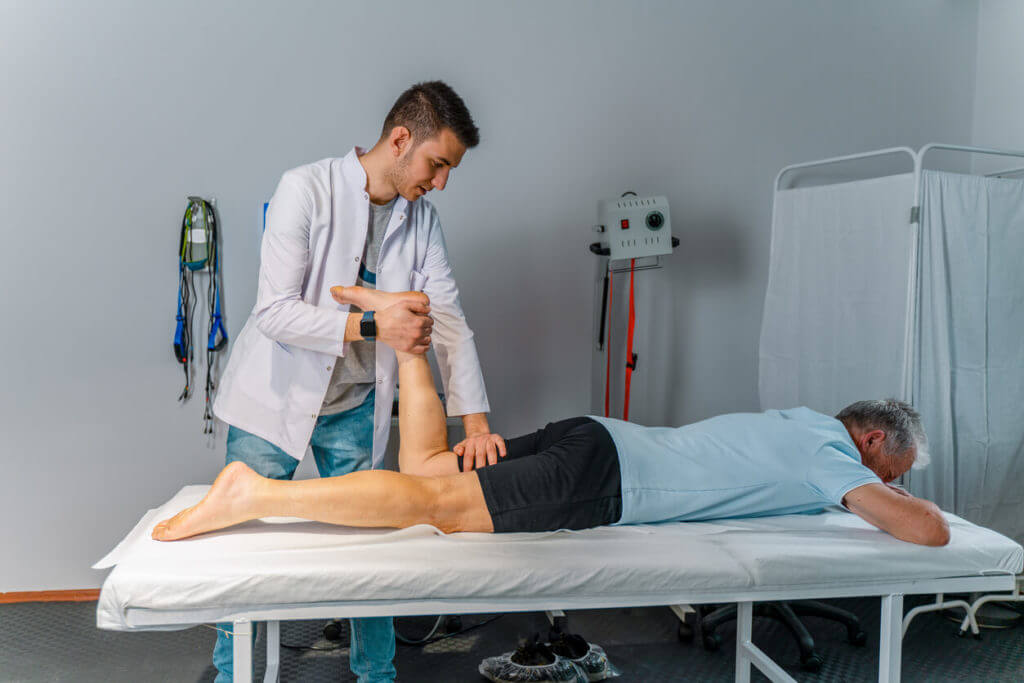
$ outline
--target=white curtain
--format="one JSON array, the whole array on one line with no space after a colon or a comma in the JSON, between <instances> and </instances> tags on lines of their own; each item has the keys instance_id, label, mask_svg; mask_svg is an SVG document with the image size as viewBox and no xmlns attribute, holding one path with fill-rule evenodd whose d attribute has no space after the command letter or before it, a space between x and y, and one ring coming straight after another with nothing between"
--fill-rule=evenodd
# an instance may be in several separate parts
<instances>
[{"instance_id":1,"label":"white curtain","mask_svg":"<svg viewBox=\"0 0 1024 683\"><path fill-rule=\"evenodd\" d=\"M861 181L776 192L774 205L769 273L759 353L759 391L762 408L784 408L802 405L832 415L853 401L871 398L902 397L909 259L912 229L909 218L914 195L914 174L903 174Z\"/></svg>"},{"instance_id":2,"label":"white curtain","mask_svg":"<svg viewBox=\"0 0 1024 683\"><path fill-rule=\"evenodd\" d=\"M918 316L916 321L913 395L931 442L932 466L910 474L911 492L936 502L941 507L1024 543L1024 185L1022 181L925 171L923 177Z\"/></svg>"}]
</instances>

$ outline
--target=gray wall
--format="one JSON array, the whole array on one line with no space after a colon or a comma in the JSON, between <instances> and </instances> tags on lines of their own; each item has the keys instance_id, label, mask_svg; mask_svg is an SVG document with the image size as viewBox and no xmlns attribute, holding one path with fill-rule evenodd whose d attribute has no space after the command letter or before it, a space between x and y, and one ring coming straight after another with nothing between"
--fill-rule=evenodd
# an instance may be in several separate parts
<instances>
[{"instance_id":1,"label":"gray wall","mask_svg":"<svg viewBox=\"0 0 1024 683\"><path fill-rule=\"evenodd\" d=\"M223 460L223 429L212 443L200 434L201 396L184 407L176 402L182 376L170 350L175 300L177 229L186 194L216 196L222 221L227 325L237 334L255 298L259 209L284 169L375 141L383 115L402 88L417 80L444 77L464 96L482 129L483 144L468 154L448 190L436 199L487 379L495 428L509 436L549 419L587 412L598 405L603 379L592 339L597 259L587 251L598 200L629 190L668 196L681 247L662 270L637 277L639 370L634 379L633 420L645 423L684 423L726 410L756 409L756 352L766 270L772 177L786 163L888 146L970 137L978 7L958 0L655 2L216 3L38 2L0 2L2 213L4 218L3 397L4 471L0 492L4 537L0 591L98 587L103 575L88 568L140 518L184 484L210 482Z\"/></svg>"},{"instance_id":2,"label":"gray wall","mask_svg":"<svg viewBox=\"0 0 1024 683\"><path fill-rule=\"evenodd\" d=\"M1003 149L1024 150L1024 40L1024 4L1016 0L982 0L979 11L976 86L973 120L973 145ZM1024 159L977 157L976 171L989 172L1015 167L1024 167Z\"/></svg>"}]
</instances>

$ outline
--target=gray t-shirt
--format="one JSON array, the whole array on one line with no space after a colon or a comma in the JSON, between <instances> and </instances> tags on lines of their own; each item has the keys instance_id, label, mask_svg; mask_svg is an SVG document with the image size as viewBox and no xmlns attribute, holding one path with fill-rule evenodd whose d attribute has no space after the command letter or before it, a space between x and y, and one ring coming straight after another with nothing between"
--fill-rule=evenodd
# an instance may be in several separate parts
<instances>
[{"instance_id":1,"label":"gray t-shirt","mask_svg":"<svg viewBox=\"0 0 1024 683\"><path fill-rule=\"evenodd\" d=\"M332 415L352 409L362 404L375 385L375 341L361 340L348 343L346 353L336 364L319 415ZM397 197L383 206L370 202L367 237L356 285L375 289L377 268L380 249ZM358 313L362 310L353 305L349 311Z\"/></svg>"}]
</instances>

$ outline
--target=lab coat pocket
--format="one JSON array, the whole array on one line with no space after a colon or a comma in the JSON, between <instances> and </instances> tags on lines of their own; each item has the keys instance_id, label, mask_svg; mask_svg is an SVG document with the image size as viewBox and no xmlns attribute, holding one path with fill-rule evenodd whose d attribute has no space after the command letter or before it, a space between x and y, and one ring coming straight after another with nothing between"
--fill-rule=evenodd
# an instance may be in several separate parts
<instances>
[{"instance_id":1,"label":"lab coat pocket","mask_svg":"<svg viewBox=\"0 0 1024 683\"><path fill-rule=\"evenodd\" d=\"M415 270L412 270L410 276L410 289L414 291L422 291L427 281L427 277L420 272Z\"/></svg>"}]
</instances>

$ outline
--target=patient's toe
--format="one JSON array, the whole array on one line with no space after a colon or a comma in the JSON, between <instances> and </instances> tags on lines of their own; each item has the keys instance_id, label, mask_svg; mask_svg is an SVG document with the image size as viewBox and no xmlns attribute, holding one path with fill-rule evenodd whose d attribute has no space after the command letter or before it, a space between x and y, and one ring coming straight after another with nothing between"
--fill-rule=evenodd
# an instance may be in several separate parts
<instances>
[{"instance_id":1,"label":"patient's toe","mask_svg":"<svg viewBox=\"0 0 1024 683\"><path fill-rule=\"evenodd\" d=\"M347 304L352 303L348 290L351 288L341 286L335 286L330 289L332 297L337 302L343 304Z\"/></svg>"}]
</instances>

